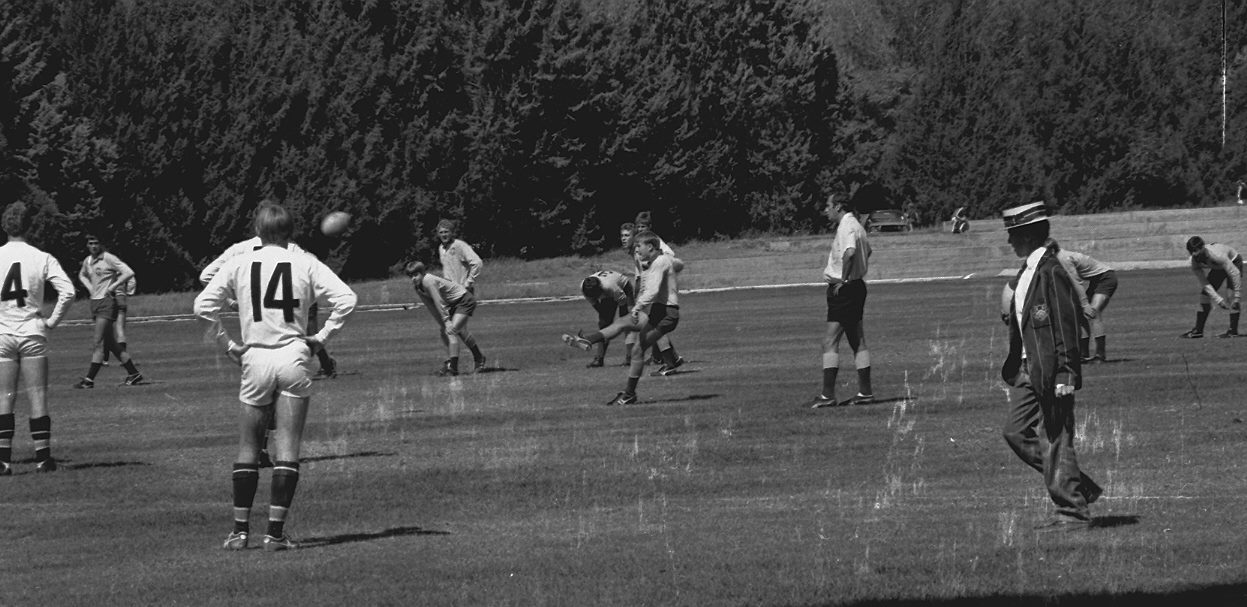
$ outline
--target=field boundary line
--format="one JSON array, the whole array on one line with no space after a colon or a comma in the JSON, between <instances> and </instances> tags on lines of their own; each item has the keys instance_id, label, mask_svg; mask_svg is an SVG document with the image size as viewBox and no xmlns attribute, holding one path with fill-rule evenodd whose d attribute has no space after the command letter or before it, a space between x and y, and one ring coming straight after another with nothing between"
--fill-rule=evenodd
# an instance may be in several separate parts
<instances>
[{"instance_id":1,"label":"field boundary line","mask_svg":"<svg viewBox=\"0 0 1247 607\"><path fill-rule=\"evenodd\" d=\"M929 277L889 278L868 281L868 284L904 284L951 281L990 277L1009 277L1016 274L1016 269L1003 269L996 273L986 272L976 272L963 275L953 275ZM825 286L825 282L802 282L775 284L700 288L681 290L681 295L688 295L755 290L816 287ZM478 300L481 305L508 305L576 301L584 298L579 295L553 296ZM1149 262L1125 262L1112 264L1114 269L1122 271L1144 269L1168 269L1188 266L1190 261L1166 260ZM369 304L357 306L355 311L367 313L401 311L423 308L423 304L418 302L403 303ZM127 323L181 322L192 321L197 318L193 313L181 314L132 317L127 319ZM94 320L82 319L62 322L60 326L90 326ZM226 313L221 318L237 317L235 313Z\"/></svg>"}]
</instances>

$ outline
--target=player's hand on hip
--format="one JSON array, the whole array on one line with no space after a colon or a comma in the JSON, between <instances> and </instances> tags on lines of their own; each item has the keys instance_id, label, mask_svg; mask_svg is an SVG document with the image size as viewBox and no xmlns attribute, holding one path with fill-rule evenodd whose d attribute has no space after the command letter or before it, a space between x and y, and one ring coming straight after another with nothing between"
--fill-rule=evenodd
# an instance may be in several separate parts
<instances>
[{"instance_id":1,"label":"player's hand on hip","mask_svg":"<svg viewBox=\"0 0 1247 607\"><path fill-rule=\"evenodd\" d=\"M250 349L250 346L245 344L240 344L231 341L227 348L226 356L235 363L241 365L241 360L244 353Z\"/></svg>"}]
</instances>

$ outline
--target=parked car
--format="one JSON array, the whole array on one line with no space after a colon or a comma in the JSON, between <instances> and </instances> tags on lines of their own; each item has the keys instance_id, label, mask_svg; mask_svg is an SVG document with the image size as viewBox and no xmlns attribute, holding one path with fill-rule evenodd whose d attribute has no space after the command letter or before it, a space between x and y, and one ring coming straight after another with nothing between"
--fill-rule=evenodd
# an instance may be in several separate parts
<instances>
[{"instance_id":1,"label":"parked car","mask_svg":"<svg viewBox=\"0 0 1247 607\"><path fill-rule=\"evenodd\" d=\"M865 219L863 226L868 232L898 231L907 232L913 230L913 222L904 212L898 209L887 209L870 212Z\"/></svg>"}]
</instances>

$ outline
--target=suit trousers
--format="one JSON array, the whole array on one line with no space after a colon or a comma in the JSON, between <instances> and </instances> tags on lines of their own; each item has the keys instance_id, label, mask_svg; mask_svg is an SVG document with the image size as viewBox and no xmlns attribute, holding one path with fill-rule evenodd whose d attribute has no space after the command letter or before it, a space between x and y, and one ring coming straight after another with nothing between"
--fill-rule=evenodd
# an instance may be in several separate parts
<instances>
[{"instance_id":1,"label":"suit trousers","mask_svg":"<svg viewBox=\"0 0 1247 607\"><path fill-rule=\"evenodd\" d=\"M1019 375L1010 396L1011 406L1003 433L1005 440L1022 461L1043 474L1044 482L1059 515L1081 520L1090 520L1087 496L1100 494L1100 488L1080 470L1074 446L1075 430L1075 399L1073 395L1060 397L1037 394L1025 370ZM1043 447L1037 431L1042 427L1048 448Z\"/></svg>"}]
</instances>

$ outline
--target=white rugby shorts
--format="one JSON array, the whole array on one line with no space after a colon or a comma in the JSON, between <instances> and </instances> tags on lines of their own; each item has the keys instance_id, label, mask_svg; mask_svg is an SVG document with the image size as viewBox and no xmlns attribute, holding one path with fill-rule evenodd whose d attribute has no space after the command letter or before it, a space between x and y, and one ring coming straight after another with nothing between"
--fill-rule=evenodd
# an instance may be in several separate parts
<instances>
[{"instance_id":1,"label":"white rugby shorts","mask_svg":"<svg viewBox=\"0 0 1247 607\"><path fill-rule=\"evenodd\" d=\"M309 346L304 342L300 341L280 348L265 348L251 347L242 356L242 371L239 398L242 403L253 406L266 406L273 403L278 394L295 398L306 398L310 396L312 383L309 365L311 354Z\"/></svg>"},{"instance_id":2,"label":"white rugby shorts","mask_svg":"<svg viewBox=\"0 0 1247 607\"><path fill-rule=\"evenodd\" d=\"M47 339L42 336L21 336L4 334L0 336L0 362L16 362L28 358L39 358L47 356Z\"/></svg>"}]
</instances>

